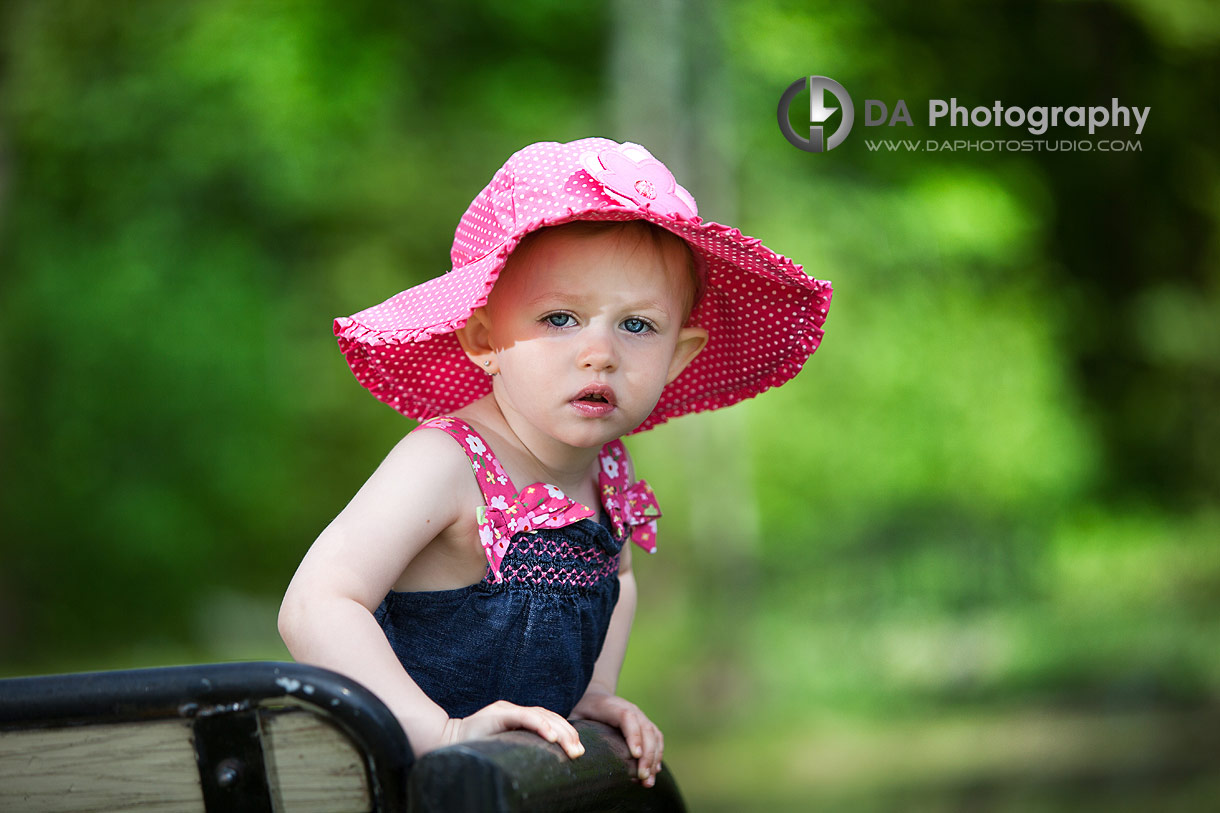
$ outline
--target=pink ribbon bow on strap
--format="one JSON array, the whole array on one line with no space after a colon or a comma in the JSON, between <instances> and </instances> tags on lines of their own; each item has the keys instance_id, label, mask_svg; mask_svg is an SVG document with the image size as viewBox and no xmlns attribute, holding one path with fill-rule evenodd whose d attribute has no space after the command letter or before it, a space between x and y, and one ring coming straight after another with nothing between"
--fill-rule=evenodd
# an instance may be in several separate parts
<instances>
[{"instance_id":1,"label":"pink ribbon bow on strap","mask_svg":"<svg viewBox=\"0 0 1220 813\"><path fill-rule=\"evenodd\" d=\"M540 483L526 487L515 497L494 496L489 504L477 507L479 537L497 583L502 581L500 565L513 536L521 532L530 532L540 528L559 528L593 516L594 512L585 506L569 498L557 487Z\"/></svg>"},{"instance_id":2,"label":"pink ribbon bow on strap","mask_svg":"<svg viewBox=\"0 0 1220 813\"><path fill-rule=\"evenodd\" d=\"M656 541L657 526L656 521L661 515L658 503L650 486L640 479L622 491L607 490L606 500L616 537L622 538L629 528L631 540L648 553L655 553L657 548Z\"/></svg>"}]
</instances>

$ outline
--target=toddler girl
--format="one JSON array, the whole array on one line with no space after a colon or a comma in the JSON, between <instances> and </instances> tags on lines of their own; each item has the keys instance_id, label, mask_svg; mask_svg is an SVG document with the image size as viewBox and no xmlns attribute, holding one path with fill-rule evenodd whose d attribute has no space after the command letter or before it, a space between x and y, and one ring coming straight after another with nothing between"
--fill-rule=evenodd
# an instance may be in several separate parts
<instances>
[{"instance_id":1,"label":"toddler girl","mask_svg":"<svg viewBox=\"0 0 1220 813\"><path fill-rule=\"evenodd\" d=\"M577 758L584 751L568 716L595 720L619 727L638 762L638 778L651 787L662 764L662 734L638 707L615 694L636 603L629 541L654 553L659 509L650 488L636 476L620 437L687 413L727 406L791 379L819 344L832 289L739 231L698 218L695 201L661 163L640 146L592 138L564 144L538 143L515 153L474 201L459 222L452 252L453 270L349 318L336 319L334 333L355 377L378 398L422 424L404 437L309 550L287 590L280 616L280 631L294 658L346 673L376 692L400 720L416 753L513 728L531 729Z\"/></svg>"}]
</instances>

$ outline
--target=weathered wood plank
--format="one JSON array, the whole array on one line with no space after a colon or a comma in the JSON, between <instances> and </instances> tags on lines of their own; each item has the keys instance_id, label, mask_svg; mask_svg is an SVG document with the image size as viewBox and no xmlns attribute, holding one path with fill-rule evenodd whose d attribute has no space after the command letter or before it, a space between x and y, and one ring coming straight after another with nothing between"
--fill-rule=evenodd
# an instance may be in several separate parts
<instances>
[{"instance_id":1,"label":"weathered wood plank","mask_svg":"<svg viewBox=\"0 0 1220 813\"><path fill-rule=\"evenodd\" d=\"M405 775L414 758L403 731L385 705L364 687L334 672L301 664L256 662L169 667L0 679L0 813L76 813L125 810L194 813L212 804L212 813L225 813L231 805L289 813L323 813L373 810L391 813L405 810Z\"/></svg>"},{"instance_id":2,"label":"weathered wood plank","mask_svg":"<svg viewBox=\"0 0 1220 813\"><path fill-rule=\"evenodd\" d=\"M269 713L263 720L263 735L268 779L276 809L285 813L351 813L371 810L372 804L361 754L348 737L328 722L313 714L296 711Z\"/></svg>"},{"instance_id":3,"label":"weathered wood plank","mask_svg":"<svg viewBox=\"0 0 1220 813\"><path fill-rule=\"evenodd\" d=\"M191 724L185 720L154 721L0 732L0 811L52 812L130 810L187 813L204 810L191 738ZM360 753L345 735L328 722L300 709L267 714L263 726L268 776L276 809L285 813L349 813L371 810L372 804Z\"/></svg>"},{"instance_id":4,"label":"weathered wood plank","mask_svg":"<svg viewBox=\"0 0 1220 813\"><path fill-rule=\"evenodd\" d=\"M185 720L161 720L144 722L0 732L0 810L40 813L134 810L150 813L200 813L204 810L198 771L191 741L191 723Z\"/></svg>"}]
</instances>

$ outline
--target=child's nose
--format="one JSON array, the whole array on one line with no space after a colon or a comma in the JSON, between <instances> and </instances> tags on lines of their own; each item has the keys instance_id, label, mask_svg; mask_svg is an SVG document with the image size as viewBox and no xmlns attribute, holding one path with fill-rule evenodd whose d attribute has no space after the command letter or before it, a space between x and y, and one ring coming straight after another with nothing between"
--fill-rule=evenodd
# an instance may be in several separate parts
<instances>
[{"instance_id":1,"label":"child's nose","mask_svg":"<svg viewBox=\"0 0 1220 813\"><path fill-rule=\"evenodd\" d=\"M595 330L588 330L584 332L584 342L578 357L578 364L583 369L601 371L612 370L617 366L618 355L612 339Z\"/></svg>"}]
</instances>

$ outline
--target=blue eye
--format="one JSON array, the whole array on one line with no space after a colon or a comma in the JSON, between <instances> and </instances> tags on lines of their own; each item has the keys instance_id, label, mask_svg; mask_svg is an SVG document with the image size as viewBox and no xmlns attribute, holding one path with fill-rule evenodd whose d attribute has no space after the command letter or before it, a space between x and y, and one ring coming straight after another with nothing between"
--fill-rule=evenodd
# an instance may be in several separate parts
<instances>
[{"instance_id":1,"label":"blue eye","mask_svg":"<svg viewBox=\"0 0 1220 813\"><path fill-rule=\"evenodd\" d=\"M570 314L560 312L547 315L542 319L551 326L557 328L566 327L573 318Z\"/></svg>"},{"instance_id":2,"label":"blue eye","mask_svg":"<svg viewBox=\"0 0 1220 813\"><path fill-rule=\"evenodd\" d=\"M642 334L654 329L652 324L643 319L633 317L625 320L622 324L623 328L629 332L635 334Z\"/></svg>"}]
</instances>

